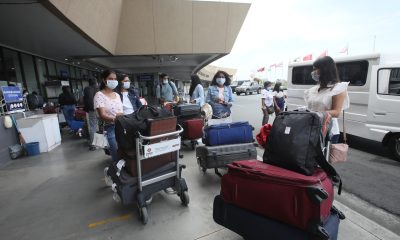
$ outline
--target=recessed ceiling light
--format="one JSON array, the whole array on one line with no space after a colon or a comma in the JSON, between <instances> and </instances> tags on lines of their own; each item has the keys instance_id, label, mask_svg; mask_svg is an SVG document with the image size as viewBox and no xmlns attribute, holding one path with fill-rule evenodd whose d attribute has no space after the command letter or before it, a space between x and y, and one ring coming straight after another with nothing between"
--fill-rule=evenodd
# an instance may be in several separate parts
<instances>
[{"instance_id":1,"label":"recessed ceiling light","mask_svg":"<svg viewBox=\"0 0 400 240\"><path fill-rule=\"evenodd\" d=\"M68 58L65 58L65 61L68 61Z\"/></svg>"}]
</instances>

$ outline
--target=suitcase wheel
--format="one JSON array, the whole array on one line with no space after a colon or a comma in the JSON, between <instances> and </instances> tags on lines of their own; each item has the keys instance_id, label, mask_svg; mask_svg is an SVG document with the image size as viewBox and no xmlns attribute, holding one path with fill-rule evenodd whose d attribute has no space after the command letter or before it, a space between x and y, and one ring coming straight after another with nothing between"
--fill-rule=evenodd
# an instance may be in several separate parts
<instances>
[{"instance_id":1,"label":"suitcase wheel","mask_svg":"<svg viewBox=\"0 0 400 240\"><path fill-rule=\"evenodd\" d=\"M190 201L189 195L187 191L184 191L183 194L180 194L180 200L181 198L182 205L187 206L188 206L188 205Z\"/></svg>"},{"instance_id":2,"label":"suitcase wheel","mask_svg":"<svg viewBox=\"0 0 400 240\"><path fill-rule=\"evenodd\" d=\"M139 209L140 218L143 224L147 224L148 220L148 216L147 207L143 207Z\"/></svg>"}]
</instances>

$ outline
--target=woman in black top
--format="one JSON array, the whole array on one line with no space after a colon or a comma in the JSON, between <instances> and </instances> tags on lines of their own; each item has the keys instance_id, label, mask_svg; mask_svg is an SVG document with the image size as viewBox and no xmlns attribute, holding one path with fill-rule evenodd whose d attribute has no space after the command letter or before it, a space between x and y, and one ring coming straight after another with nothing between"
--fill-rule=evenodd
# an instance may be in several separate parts
<instances>
[{"instance_id":1,"label":"woman in black top","mask_svg":"<svg viewBox=\"0 0 400 240\"><path fill-rule=\"evenodd\" d=\"M59 96L58 101L64 115L65 119L69 126L71 126L71 123L74 118L75 108L75 106L77 102L74 95L71 92L69 87L67 86L63 86L62 88L62 92Z\"/></svg>"}]
</instances>

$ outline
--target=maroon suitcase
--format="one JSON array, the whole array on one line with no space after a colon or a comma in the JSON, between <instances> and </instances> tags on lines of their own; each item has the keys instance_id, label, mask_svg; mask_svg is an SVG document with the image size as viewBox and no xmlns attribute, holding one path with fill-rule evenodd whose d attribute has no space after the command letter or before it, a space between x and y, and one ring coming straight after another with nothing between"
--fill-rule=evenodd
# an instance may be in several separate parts
<instances>
[{"instance_id":1,"label":"maroon suitcase","mask_svg":"<svg viewBox=\"0 0 400 240\"><path fill-rule=\"evenodd\" d=\"M256 213L308 231L312 233L317 233L320 227L326 222L329 217L334 195L332 182L323 170L317 169L312 176L308 176L255 160L245 160L243 161L238 161L228 164L228 173L222 177L221 188L221 194L224 200L229 203Z\"/></svg>"},{"instance_id":2,"label":"maroon suitcase","mask_svg":"<svg viewBox=\"0 0 400 240\"><path fill-rule=\"evenodd\" d=\"M193 119L187 120L183 122L183 126L184 130L183 135L184 139L191 140L195 140L201 138L202 138L203 134L204 121L200 118L196 119Z\"/></svg>"}]
</instances>

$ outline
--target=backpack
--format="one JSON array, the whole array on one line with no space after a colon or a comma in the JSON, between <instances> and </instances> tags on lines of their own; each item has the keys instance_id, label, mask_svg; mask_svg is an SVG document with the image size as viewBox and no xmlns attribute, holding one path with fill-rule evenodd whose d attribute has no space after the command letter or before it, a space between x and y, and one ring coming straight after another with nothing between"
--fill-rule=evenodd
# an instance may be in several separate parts
<instances>
[{"instance_id":1,"label":"backpack","mask_svg":"<svg viewBox=\"0 0 400 240\"><path fill-rule=\"evenodd\" d=\"M325 148L325 139L329 133L331 122L331 117L328 113L303 111L293 111L289 112L283 112L276 116L267 140L266 147L263 157L263 162L277 166L310 176L313 174L318 165L331 177L333 181L339 183L339 195L341 190L341 180L339 175L333 167L326 159L323 152Z\"/></svg>"}]
</instances>

